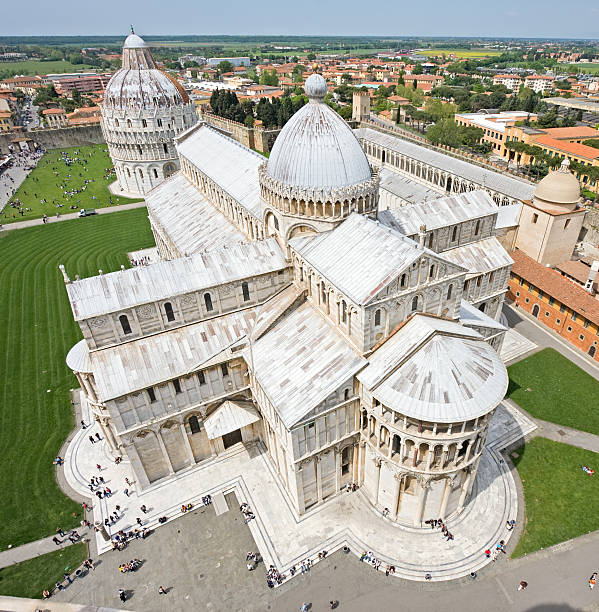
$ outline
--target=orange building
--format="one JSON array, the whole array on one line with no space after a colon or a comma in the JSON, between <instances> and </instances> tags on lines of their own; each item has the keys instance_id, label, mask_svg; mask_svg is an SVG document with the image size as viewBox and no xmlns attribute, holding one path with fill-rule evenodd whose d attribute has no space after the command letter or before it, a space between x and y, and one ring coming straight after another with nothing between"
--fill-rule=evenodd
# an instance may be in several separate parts
<instances>
[{"instance_id":1,"label":"orange building","mask_svg":"<svg viewBox=\"0 0 599 612\"><path fill-rule=\"evenodd\" d=\"M599 343L599 301L583 288L567 279L558 272L539 263L519 250L509 253L514 262L508 283L507 297L520 307L557 333L577 348L598 361L597 347ZM593 285L593 279L589 278L590 284Z\"/></svg>"}]
</instances>

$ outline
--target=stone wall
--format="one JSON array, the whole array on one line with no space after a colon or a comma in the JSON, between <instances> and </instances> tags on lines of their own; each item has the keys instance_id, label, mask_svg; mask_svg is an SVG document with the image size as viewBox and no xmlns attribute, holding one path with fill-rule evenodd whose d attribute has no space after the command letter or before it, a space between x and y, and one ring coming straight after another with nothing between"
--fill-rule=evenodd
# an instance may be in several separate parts
<instances>
[{"instance_id":1,"label":"stone wall","mask_svg":"<svg viewBox=\"0 0 599 612\"><path fill-rule=\"evenodd\" d=\"M582 226L583 231L582 234L584 242L597 246L599 245L599 208L588 208Z\"/></svg>"},{"instance_id":2,"label":"stone wall","mask_svg":"<svg viewBox=\"0 0 599 612\"><path fill-rule=\"evenodd\" d=\"M225 132L242 144L252 149L265 153L269 153L280 131L279 129L267 130L259 127L253 128L249 128L243 124L215 115L200 108L198 112L200 120L204 121L210 125Z\"/></svg>"},{"instance_id":3,"label":"stone wall","mask_svg":"<svg viewBox=\"0 0 599 612\"><path fill-rule=\"evenodd\" d=\"M43 129L22 133L12 132L0 134L0 154L5 154L9 152L8 148L14 139L19 139L24 137L30 138L45 149L54 149L88 145L100 144L105 142L99 123L95 125L91 125L50 129Z\"/></svg>"}]
</instances>

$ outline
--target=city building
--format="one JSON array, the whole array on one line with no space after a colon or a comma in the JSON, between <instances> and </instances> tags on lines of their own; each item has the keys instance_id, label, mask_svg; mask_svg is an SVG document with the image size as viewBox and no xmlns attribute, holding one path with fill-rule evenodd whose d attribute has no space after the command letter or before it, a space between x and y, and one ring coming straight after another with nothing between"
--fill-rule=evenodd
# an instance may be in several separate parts
<instances>
[{"instance_id":1,"label":"city building","mask_svg":"<svg viewBox=\"0 0 599 612\"><path fill-rule=\"evenodd\" d=\"M69 74L67 75L46 75L46 80L53 84L57 93L61 96L66 96L71 97L73 92L77 91L82 94L87 94L104 90L110 79L110 74Z\"/></svg>"},{"instance_id":2,"label":"city building","mask_svg":"<svg viewBox=\"0 0 599 612\"><path fill-rule=\"evenodd\" d=\"M553 266L570 259L580 233L586 210L580 207L580 186L578 180L569 170L569 161L565 159L558 170L551 172L538 183L531 200L523 200L519 220L515 246L540 264Z\"/></svg>"},{"instance_id":3,"label":"city building","mask_svg":"<svg viewBox=\"0 0 599 612\"><path fill-rule=\"evenodd\" d=\"M243 66L250 67L250 58L244 56L242 57L213 57L208 59L206 63L211 67L215 67L216 66L223 61L228 61L236 67Z\"/></svg>"},{"instance_id":4,"label":"city building","mask_svg":"<svg viewBox=\"0 0 599 612\"><path fill-rule=\"evenodd\" d=\"M493 84L495 85L499 84L503 85L512 91L518 91L522 82L522 77L517 74L498 74L493 77Z\"/></svg>"},{"instance_id":5,"label":"city building","mask_svg":"<svg viewBox=\"0 0 599 612\"><path fill-rule=\"evenodd\" d=\"M514 262L510 277L508 296L518 307L524 309L576 347L599 362L597 347L599 343L599 301L588 291L564 277L557 271L537 262L519 249L510 254ZM597 266L588 268L589 272L587 284L591 286L596 282Z\"/></svg>"},{"instance_id":6,"label":"city building","mask_svg":"<svg viewBox=\"0 0 599 612\"><path fill-rule=\"evenodd\" d=\"M122 66L112 77L106 87L104 101L101 107L102 119L102 131L113 161L119 186L123 191L133 194L144 194L178 169L179 163L174 144L174 136L194 125L197 119L194 105L183 88L173 77L157 68L148 46L138 35L131 33L124 42L122 57Z\"/></svg>"},{"instance_id":7,"label":"city building","mask_svg":"<svg viewBox=\"0 0 599 612\"><path fill-rule=\"evenodd\" d=\"M61 108L51 108L42 110L42 118L44 123L44 127L51 128L59 128L66 127L68 123L66 111Z\"/></svg>"},{"instance_id":8,"label":"city building","mask_svg":"<svg viewBox=\"0 0 599 612\"><path fill-rule=\"evenodd\" d=\"M536 121L539 117L535 114L522 111L505 111L498 113L455 113L455 122L461 126L472 126L480 128L484 131L481 141L491 144L494 153L504 156L506 152L505 148L506 136L506 126L514 126L517 122L521 122L527 119L530 121Z\"/></svg>"},{"instance_id":9,"label":"city building","mask_svg":"<svg viewBox=\"0 0 599 612\"><path fill-rule=\"evenodd\" d=\"M280 132L268 160L202 121L175 138L181 169L145 195L161 262L73 281L62 267L71 308L84 336L66 356L112 452L130 462L140 489L177 477L213 456L227 462L226 450L242 443L266 454L291 505L299 516L333 498L351 483L358 483L372 506L397 522L421 529L429 517L455 518L468 506L492 415L507 390L508 374L496 351L506 330L495 320L492 305L476 308L482 294L502 298L512 261L494 242L497 207L487 193L454 195L443 203L444 224L437 209L422 207L405 218L397 208L388 219L378 219L379 176L350 127L323 101L328 88L322 76L313 73L304 84L310 102L295 113Z\"/></svg>"},{"instance_id":10,"label":"city building","mask_svg":"<svg viewBox=\"0 0 599 612\"><path fill-rule=\"evenodd\" d=\"M524 80L524 85L532 90L536 93L543 94L550 91L554 89L555 77L548 75L527 75Z\"/></svg>"}]
</instances>

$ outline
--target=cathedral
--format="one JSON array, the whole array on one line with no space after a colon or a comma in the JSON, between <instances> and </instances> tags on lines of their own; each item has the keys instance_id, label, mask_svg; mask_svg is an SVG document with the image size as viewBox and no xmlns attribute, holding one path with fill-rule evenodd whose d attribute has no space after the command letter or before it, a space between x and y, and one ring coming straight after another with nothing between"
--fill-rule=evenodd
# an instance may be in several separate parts
<instances>
[{"instance_id":1,"label":"cathedral","mask_svg":"<svg viewBox=\"0 0 599 612\"><path fill-rule=\"evenodd\" d=\"M63 268L67 294L84 338L66 356L112 452L130 463L141 489L154 487L220 455L225 462L230 448L242 444L266 453L293 508L299 516L337 496L349 484L358 484L372 505L400 524L421 528L426 517L456 517L467 505L485 443L490 419L507 389L508 375L498 353L506 329L498 321L512 261L496 237L498 206L484 189L457 193L419 204L379 211L380 169L371 163L357 137L344 120L324 102L327 82L315 72L304 85L309 101L284 125L268 160L205 123L191 120L182 92L155 68L144 42L134 34L125 42L123 70L156 71L161 89L152 108L121 87L116 82L133 77L115 75L107 92L103 127L132 123L132 133L122 133L123 144L109 143L121 185L130 190L129 171L145 196L160 262L74 281ZM169 162L181 169L173 173L152 165L162 153L138 122L162 120L165 138L173 132L177 159L169 149ZM144 161L129 161L139 143Z\"/></svg>"}]
</instances>

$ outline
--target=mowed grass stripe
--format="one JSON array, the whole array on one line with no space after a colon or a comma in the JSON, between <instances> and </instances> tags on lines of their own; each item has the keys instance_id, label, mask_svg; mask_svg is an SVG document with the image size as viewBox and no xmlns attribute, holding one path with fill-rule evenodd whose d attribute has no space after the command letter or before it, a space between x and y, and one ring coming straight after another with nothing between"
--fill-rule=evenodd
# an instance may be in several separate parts
<instances>
[{"instance_id":1,"label":"mowed grass stripe","mask_svg":"<svg viewBox=\"0 0 599 612\"><path fill-rule=\"evenodd\" d=\"M2 382L0 389L0 447L3 459L0 469L0 480L3 490L0 518L3 528L0 532L0 547L14 546L52 534L58 525L64 528L77 524L80 506L62 494L56 483L52 461L73 425L69 390L78 383L65 364L66 353L82 337L78 326L74 321L58 264L64 263L72 279L77 272L82 277L96 275L99 267L105 272L118 270L121 264L128 265L126 251L154 246L145 208L95 217L39 226L0 235L0 346L3 354L0 359Z\"/></svg>"}]
</instances>

